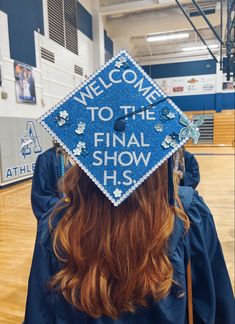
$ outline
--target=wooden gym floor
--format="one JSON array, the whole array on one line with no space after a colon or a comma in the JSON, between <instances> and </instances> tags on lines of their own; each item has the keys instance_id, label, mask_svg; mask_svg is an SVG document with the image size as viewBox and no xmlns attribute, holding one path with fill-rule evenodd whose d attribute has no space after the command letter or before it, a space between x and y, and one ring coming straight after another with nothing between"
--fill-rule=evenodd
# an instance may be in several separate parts
<instances>
[{"instance_id":1,"label":"wooden gym floor","mask_svg":"<svg viewBox=\"0 0 235 324\"><path fill-rule=\"evenodd\" d=\"M33 249L36 229L36 222L31 209L30 200L31 181L27 181L20 184L16 185L0 190L0 323L5 324L20 324L23 320L28 277ZM232 148L224 147L194 147L188 149L195 154L200 165L201 177L201 181L198 190L213 213L219 237L223 247L226 261L232 282L234 283L234 157Z\"/></svg>"}]
</instances>

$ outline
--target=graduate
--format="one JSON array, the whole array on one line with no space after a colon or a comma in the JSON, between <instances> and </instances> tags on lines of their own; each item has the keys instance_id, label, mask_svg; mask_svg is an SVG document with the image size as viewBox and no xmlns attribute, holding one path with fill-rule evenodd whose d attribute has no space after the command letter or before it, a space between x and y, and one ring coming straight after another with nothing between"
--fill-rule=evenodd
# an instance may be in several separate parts
<instances>
[{"instance_id":1,"label":"graduate","mask_svg":"<svg viewBox=\"0 0 235 324\"><path fill-rule=\"evenodd\" d=\"M181 187L182 186L188 186L193 188L194 190L197 187L200 181L200 176L199 165L194 155L187 151L186 151L184 147L181 148L183 149L179 149L175 155L175 170L179 178Z\"/></svg>"},{"instance_id":2,"label":"graduate","mask_svg":"<svg viewBox=\"0 0 235 324\"><path fill-rule=\"evenodd\" d=\"M53 141L53 147L38 156L35 167L32 183L31 197L31 201L32 207L34 214L39 222L46 214L49 215L58 201L62 198L62 194L58 191L58 183L59 179L63 176L65 172L70 166L67 155L55 141Z\"/></svg>"},{"instance_id":3,"label":"graduate","mask_svg":"<svg viewBox=\"0 0 235 324\"><path fill-rule=\"evenodd\" d=\"M40 239L36 241L29 282L24 324L166 324L205 324L234 323L234 302L232 288L211 212L201 197L191 188L174 186L173 175L173 154L186 143L190 137L196 142L199 136L198 121L193 124L125 51L121 51L82 85L46 114L40 118L40 123L50 132L76 163L64 174L61 191L64 195L48 220L39 223Z\"/></svg>"}]
</instances>

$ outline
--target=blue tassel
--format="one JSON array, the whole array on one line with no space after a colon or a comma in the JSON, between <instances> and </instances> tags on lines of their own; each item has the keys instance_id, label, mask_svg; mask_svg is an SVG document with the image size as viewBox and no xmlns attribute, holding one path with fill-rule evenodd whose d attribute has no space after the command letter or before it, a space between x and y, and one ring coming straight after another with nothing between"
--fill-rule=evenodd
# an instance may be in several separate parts
<instances>
[{"instance_id":1,"label":"blue tassel","mask_svg":"<svg viewBox=\"0 0 235 324\"><path fill-rule=\"evenodd\" d=\"M60 154L60 163L61 173L61 177L64 176L65 171L64 158L62 152Z\"/></svg>"}]
</instances>

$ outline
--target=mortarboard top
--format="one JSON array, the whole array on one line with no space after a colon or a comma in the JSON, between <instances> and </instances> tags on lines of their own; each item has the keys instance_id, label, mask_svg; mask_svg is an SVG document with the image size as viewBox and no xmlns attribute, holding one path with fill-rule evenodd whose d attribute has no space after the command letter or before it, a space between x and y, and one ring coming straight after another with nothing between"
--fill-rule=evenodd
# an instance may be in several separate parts
<instances>
[{"instance_id":1,"label":"mortarboard top","mask_svg":"<svg viewBox=\"0 0 235 324\"><path fill-rule=\"evenodd\" d=\"M200 120L194 125L149 76L144 71L125 50L122 50L91 76L86 81L40 118L39 121L52 136L78 164L116 207L124 200L154 171L175 152L191 137L197 140L200 134L197 127L201 124Z\"/></svg>"}]
</instances>

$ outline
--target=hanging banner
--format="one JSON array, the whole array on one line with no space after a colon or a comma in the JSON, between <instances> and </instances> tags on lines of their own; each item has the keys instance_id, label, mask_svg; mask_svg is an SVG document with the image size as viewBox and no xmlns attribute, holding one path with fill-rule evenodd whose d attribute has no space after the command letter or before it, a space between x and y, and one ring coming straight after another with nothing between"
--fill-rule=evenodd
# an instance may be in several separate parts
<instances>
[{"instance_id":1,"label":"hanging banner","mask_svg":"<svg viewBox=\"0 0 235 324\"><path fill-rule=\"evenodd\" d=\"M33 69L31 66L15 61L14 64L15 81L16 91L16 99L18 103L28 103L35 104L36 102L35 82L34 80L33 73Z\"/></svg>"},{"instance_id":2,"label":"hanging banner","mask_svg":"<svg viewBox=\"0 0 235 324\"><path fill-rule=\"evenodd\" d=\"M210 93L215 93L216 89L216 76L214 75L200 75L198 76L187 76L161 79L157 79L155 80L167 94L171 96L192 95Z\"/></svg>"}]
</instances>

